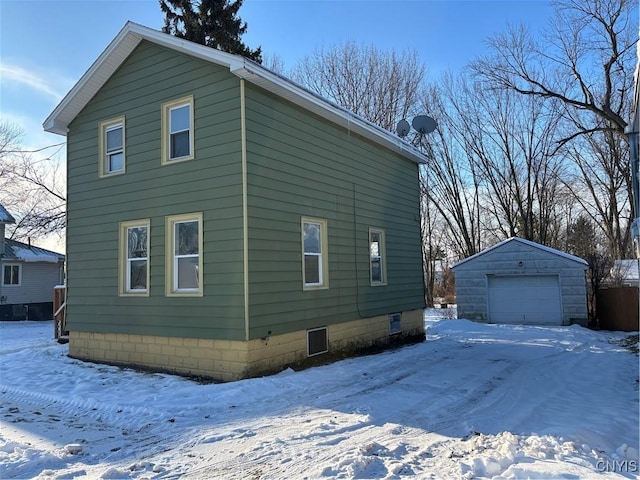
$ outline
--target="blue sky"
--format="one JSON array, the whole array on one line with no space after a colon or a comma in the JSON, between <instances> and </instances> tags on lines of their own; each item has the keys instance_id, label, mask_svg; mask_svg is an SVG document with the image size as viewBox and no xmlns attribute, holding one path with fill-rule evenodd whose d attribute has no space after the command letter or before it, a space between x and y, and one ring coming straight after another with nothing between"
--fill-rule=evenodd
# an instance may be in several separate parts
<instances>
[{"instance_id":1,"label":"blue sky","mask_svg":"<svg viewBox=\"0 0 640 480\"><path fill-rule=\"evenodd\" d=\"M485 50L484 40L491 34L504 31L508 23L525 23L533 29L540 29L546 24L552 11L546 0L395 0L245 0L238 15L249 24L243 41L252 48L262 45L263 53L280 57L287 68L291 68L306 55L311 54L316 47L338 44L348 40L375 45L380 49L415 49L433 77L448 68L455 71ZM90 66L128 20L153 28L161 29L164 19L157 0L0 0L0 118L20 125L26 131L22 141L25 148L33 149L64 141L63 137L46 133L42 130L42 123L72 86Z\"/></svg>"}]
</instances>

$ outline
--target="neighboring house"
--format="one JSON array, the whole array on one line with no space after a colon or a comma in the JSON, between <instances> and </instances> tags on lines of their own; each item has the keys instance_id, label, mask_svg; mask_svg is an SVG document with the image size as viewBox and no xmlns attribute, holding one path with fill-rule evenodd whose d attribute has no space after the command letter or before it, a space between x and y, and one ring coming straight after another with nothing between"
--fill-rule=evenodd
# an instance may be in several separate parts
<instances>
[{"instance_id":1,"label":"neighboring house","mask_svg":"<svg viewBox=\"0 0 640 480\"><path fill-rule=\"evenodd\" d=\"M77 358L133 365L229 380L271 372L325 353L325 359L370 346L424 339L418 167L425 159L418 151L394 135L321 98L249 60L134 24L129 22L45 121L45 130L67 136L68 191L67 216L67 328L70 332L70 355Z\"/></svg>"},{"instance_id":2,"label":"neighboring house","mask_svg":"<svg viewBox=\"0 0 640 480\"><path fill-rule=\"evenodd\" d=\"M639 259L627 259L625 260L616 260L611 271L611 280L617 285L631 287L639 287Z\"/></svg>"},{"instance_id":3,"label":"neighboring house","mask_svg":"<svg viewBox=\"0 0 640 480\"><path fill-rule=\"evenodd\" d=\"M585 272L588 268L587 262L581 258L520 238L512 237L459 262L452 267L455 274L458 317L488 323L551 325L587 324L587 297Z\"/></svg>"},{"instance_id":4,"label":"neighboring house","mask_svg":"<svg viewBox=\"0 0 640 480\"><path fill-rule=\"evenodd\" d=\"M63 282L64 268L64 255L17 241L4 238L6 224L15 223L14 219L4 207L0 205L0 285L0 321L11 320L53 320L53 288Z\"/></svg>"}]
</instances>

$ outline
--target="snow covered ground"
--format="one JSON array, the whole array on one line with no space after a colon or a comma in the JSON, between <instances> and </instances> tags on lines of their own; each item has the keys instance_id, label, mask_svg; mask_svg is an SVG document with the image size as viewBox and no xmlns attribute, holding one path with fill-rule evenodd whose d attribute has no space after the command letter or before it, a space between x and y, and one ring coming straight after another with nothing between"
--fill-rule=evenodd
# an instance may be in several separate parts
<instances>
[{"instance_id":1,"label":"snow covered ground","mask_svg":"<svg viewBox=\"0 0 640 480\"><path fill-rule=\"evenodd\" d=\"M629 334L591 331L578 326L555 328L485 325L463 320L439 319L440 310L426 310L427 342L297 372L287 370L275 376L223 384L201 384L179 377L82 362L66 357L68 347L54 342L52 322L0 322L0 479L82 479L201 479L431 478L454 479L477 478L639 478L638 356L621 345Z\"/></svg>"}]
</instances>

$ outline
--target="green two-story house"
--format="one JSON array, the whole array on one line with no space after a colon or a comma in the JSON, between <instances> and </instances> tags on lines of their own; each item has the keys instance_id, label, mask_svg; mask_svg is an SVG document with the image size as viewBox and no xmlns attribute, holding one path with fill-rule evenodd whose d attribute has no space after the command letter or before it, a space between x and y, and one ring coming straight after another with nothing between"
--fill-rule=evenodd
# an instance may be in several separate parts
<instances>
[{"instance_id":1,"label":"green two-story house","mask_svg":"<svg viewBox=\"0 0 640 480\"><path fill-rule=\"evenodd\" d=\"M71 357L230 380L272 372L290 365L304 364L310 357L340 355L366 347L423 338L424 295L421 254L418 166L426 159L406 142L249 60L197 44L129 22L44 122L44 129L67 137L68 192L67 203L67 326Z\"/></svg>"}]
</instances>

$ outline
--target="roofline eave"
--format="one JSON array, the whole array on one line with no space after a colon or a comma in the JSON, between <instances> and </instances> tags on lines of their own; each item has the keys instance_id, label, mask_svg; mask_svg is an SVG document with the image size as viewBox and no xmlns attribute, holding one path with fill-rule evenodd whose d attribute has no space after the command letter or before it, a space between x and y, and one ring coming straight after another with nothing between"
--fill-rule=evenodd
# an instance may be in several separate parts
<instances>
[{"instance_id":1,"label":"roofline eave","mask_svg":"<svg viewBox=\"0 0 640 480\"><path fill-rule=\"evenodd\" d=\"M541 244L519 237L511 237L504 240L473 255L456 262L450 269L454 269L464 264L473 259L475 259L498 248L507 243L514 241L533 247L551 254L559 256L565 259L582 265L587 269L589 268L588 262L581 258Z\"/></svg>"},{"instance_id":2,"label":"roofline eave","mask_svg":"<svg viewBox=\"0 0 640 480\"><path fill-rule=\"evenodd\" d=\"M229 68L231 73L296 104L334 123L358 134L418 164L426 163L426 157L414 147L405 141L376 125L329 101L283 77L248 59L192 42L128 21L121 30L42 124L45 131L66 136L69 124L100 89L142 40L147 40L159 45Z\"/></svg>"}]
</instances>

